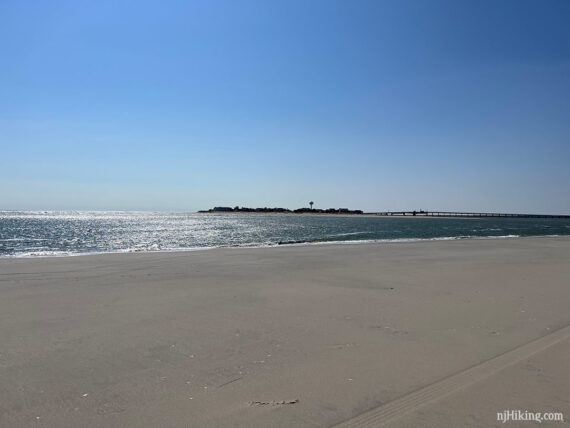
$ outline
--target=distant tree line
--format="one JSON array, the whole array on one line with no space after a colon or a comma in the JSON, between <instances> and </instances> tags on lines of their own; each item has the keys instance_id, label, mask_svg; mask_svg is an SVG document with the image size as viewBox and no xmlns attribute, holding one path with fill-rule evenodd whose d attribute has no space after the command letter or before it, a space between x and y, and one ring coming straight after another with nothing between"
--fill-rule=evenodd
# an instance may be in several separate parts
<instances>
[{"instance_id":1,"label":"distant tree line","mask_svg":"<svg viewBox=\"0 0 570 428\"><path fill-rule=\"evenodd\" d=\"M309 213L336 214L363 214L363 210L350 210L347 208L334 208L324 209L300 208L293 210L278 207L270 208L266 207L262 208L255 208L241 207L237 206L233 208L231 207L226 207L220 206L207 210L198 211L202 213L237 212L242 213Z\"/></svg>"}]
</instances>

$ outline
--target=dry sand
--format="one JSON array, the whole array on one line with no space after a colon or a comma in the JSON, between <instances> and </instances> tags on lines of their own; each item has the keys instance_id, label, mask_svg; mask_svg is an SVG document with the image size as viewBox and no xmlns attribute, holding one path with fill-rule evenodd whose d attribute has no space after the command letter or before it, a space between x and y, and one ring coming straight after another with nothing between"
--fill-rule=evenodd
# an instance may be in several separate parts
<instances>
[{"instance_id":1,"label":"dry sand","mask_svg":"<svg viewBox=\"0 0 570 428\"><path fill-rule=\"evenodd\" d=\"M496 413L506 409L562 412L570 419L570 238L530 238L353 245L298 246L261 249L224 249L179 253L118 254L60 258L0 260L0 427L186 427L190 426L291 427L331 426L348 420L348 426L505 426L496 420Z\"/></svg>"}]
</instances>

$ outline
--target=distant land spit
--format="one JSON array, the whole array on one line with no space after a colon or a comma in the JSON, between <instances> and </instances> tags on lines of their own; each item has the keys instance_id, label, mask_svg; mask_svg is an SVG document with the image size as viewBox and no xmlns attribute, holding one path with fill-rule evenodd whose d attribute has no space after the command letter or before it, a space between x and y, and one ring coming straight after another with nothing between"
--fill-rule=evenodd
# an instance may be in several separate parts
<instances>
[{"instance_id":1,"label":"distant land spit","mask_svg":"<svg viewBox=\"0 0 570 428\"><path fill-rule=\"evenodd\" d=\"M234 208L228 207L217 207L207 210L197 211L200 213L223 213L227 212L246 213L289 213L304 214L308 213L327 214L363 214L363 210L350 210L347 208L332 208L326 209L300 208L293 210L285 208L270 208L266 207L262 208L252 208L235 206Z\"/></svg>"}]
</instances>

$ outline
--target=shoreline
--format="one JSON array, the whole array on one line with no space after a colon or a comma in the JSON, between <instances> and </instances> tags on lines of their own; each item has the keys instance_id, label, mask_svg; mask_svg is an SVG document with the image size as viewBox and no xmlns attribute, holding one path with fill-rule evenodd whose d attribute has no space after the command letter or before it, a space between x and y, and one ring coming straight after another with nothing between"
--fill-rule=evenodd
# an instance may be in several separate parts
<instances>
[{"instance_id":1,"label":"shoreline","mask_svg":"<svg viewBox=\"0 0 570 428\"><path fill-rule=\"evenodd\" d=\"M209 251L221 249L230 249L234 250L243 249L267 249L287 247L324 246L365 245L396 244L401 244L421 242L432 242L466 240L483 240L533 238L561 238L568 237L570 240L570 235L565 235L556 234L552 235L529 235L525 236L517 235L458 236L425 238L405 238L358 240L332 241L306 241L277 243L257 244L225 245L205 247L197 247L179 248L155 250L124 250L62 254L48 254L4 255L0 255L0 260L60 258L112 255L143 254L170 254Z\"/></svg>"}]
</instances>

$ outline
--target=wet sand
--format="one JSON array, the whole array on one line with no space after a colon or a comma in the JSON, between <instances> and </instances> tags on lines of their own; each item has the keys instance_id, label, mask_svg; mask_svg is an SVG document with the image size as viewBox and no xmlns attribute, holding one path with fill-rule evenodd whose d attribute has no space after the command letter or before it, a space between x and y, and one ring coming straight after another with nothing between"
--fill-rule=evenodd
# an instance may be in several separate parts
<instances>
[{"instance_id":1,"label":"wet sand","mask_svg":"<svg viewBox=\"0 0 570 428\"><path fill-rule=\"evenodd\" d=\"M495 418L497 412L508 409L562 412L570 418L570 373L567 356L570 351L570 238L542 237L348 245L298 246L255 249L222 249L177 253L117 254L78 257L0 260L0 427L184 427L191 426L296 427L331 426L348 421L347 426L505 426Z\"/></svg>"}]
</instances>

